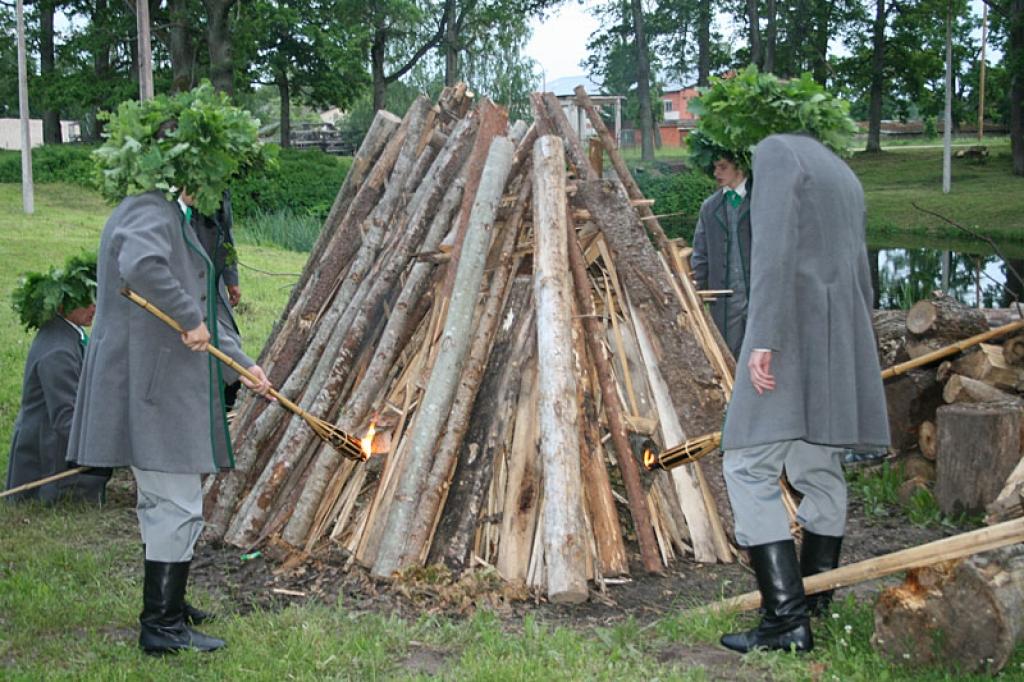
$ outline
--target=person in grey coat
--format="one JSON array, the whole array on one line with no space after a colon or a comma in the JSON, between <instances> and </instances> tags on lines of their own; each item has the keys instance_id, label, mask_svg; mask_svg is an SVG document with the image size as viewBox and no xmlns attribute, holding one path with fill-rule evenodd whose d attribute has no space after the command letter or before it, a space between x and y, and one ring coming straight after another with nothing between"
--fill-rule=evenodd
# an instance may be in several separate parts
<instances>
[{"instance_id":1,"label":"person in grey coat","mask_svg":"<svg viewBox=\"0 0 1024 682\"><path fill-rule=\"evenodd\" d=\"M815 138L803 133L767 136L753 151L753 171L751 281L748 321L734 389L723 429L724 472L735 517L737 543L748 547L763 601L764 617L757 629L723 636L724 646L742 652L756 648L809 650L813 646L805 597L801 577L836 567L846 520L847 491L841 465L842 452L848 447L883 447L889 444L888 421L871 317L872 290L865 243L865 205L862 187L849 166ZM778 483L784 469L792 486L804 495L797 514L803 531L802 557L798 558Z\"/></svg>"},{"instance_id":2,"label":"person in grey coat","mask_svg":"<svg viewBox=\"0 0 1024 682\"><path fill-rule=\"evenodd\" d=\"M695 282L699 290L731 290L731 294L718 294L709 306L711 316L734 357L738 357L743 340L746 325L750 262L750 185L748 177L732 155L726 152L713 162L713 174L720 187L702 203L693 240L690 264Z\"/></svg>"},{"instance_id":3,"label":"person in grey coat","mask_svg":"<svg viewBox=\"0 0 1024 682\"><path fill-rule=\"evenodd\" d=\"M8 464L6 488L10 489L65 471L68 467L66 456L69 435L85 347L88 337L84 328L90 325L95 312L95 304L62 311L39 328L29 350L25 366L20 407L15 422ZM93 470L9 496L10 501L37 500L45 504L52 504L64 498L97 503L103 502L110 469Z\"/></svg>"}]
</instances>

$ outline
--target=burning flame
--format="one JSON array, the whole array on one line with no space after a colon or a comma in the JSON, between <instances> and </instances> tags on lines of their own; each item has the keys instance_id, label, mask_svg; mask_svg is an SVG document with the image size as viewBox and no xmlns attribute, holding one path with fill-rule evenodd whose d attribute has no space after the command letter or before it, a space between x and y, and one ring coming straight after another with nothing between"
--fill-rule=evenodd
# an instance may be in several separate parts
<instances>
[{"instance_id":1,"label":"burning flame","mask_svg":"<svg viewBox=\"0 0 1024 682\"><path fill-rule=\"evenodd\" d=\"M651 471L658 467L657 457L650 447L644 449L643 458L644 467L649 471Z\"/></svg>"},{"instance_id":2,"label":"burning flame","mask_svg":"<svg viewBox=\"0 0 1024 682\"><path fill-rule=\"evenodd\" d=\"M360 445L363 455L364 460L368 459L373 453L373 443L376 432L376 421L371 421L371 422L365 436L360 441Z\"/></svg>"}]
</instances>

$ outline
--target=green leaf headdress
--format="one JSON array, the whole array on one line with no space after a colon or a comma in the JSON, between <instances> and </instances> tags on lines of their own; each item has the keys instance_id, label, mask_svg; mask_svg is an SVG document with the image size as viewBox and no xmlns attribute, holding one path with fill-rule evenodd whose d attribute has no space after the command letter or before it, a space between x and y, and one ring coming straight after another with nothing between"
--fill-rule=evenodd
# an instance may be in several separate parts
<instances>
[{"instance_id":1,"label":"green leaf headdress","mask_svg":"<svg viewBox=\"0 0 1024 682\"><path fill-rule=\"evenodd\" d=\"M247 112L231 105L227 95L215 91L209 82L205 81L193 90L172 96L161 95L145 102L123 101L115 113L106 114L106 141L94 154L99 187L106 198L116 202L127 196L154 190L163 191L172 199L174 190L186 189L195 199L196 208L203 214L212 214L220 204L221 198L232 179L260 166L274 162L270 150L259 143L257 134L259 123Z\"/></svg>"},{"instance_id":2,"label":"green leaf headdress","mask_svg":"<svg viewBox=\"0 0 1024 682\"><path fill-rule=\"evenodd\" d=\"M94 302L96 289L96 254L83 254L68 259L63 267L51 267L46 273L32 272L21 275L17 288L12 292L12 306L26 330L39 328L61 312L69 312L77 308L87 307Z\"/></svg>"},{"instance_id":3,"label":"green leaf headdress","mask_svg":"<svg viewBox=\"0 0 1024 682\"><path fill-rule=\"evenodd\" d=\"M782 80L771 74L761 73L752 65L732 78L711 78L711 86L701 91L701 96L688 104L688 109L699 116L697 130L688 137L693 162L707 168L707 155L725 150L730 151L740 167L750 168L751 151L756 144L771 134L794 132L809 133L840 156L847 156L850 138L858 129L848 115L848 103L833 97L806 72L799 79Z\"/></svg>"}]
</instances>

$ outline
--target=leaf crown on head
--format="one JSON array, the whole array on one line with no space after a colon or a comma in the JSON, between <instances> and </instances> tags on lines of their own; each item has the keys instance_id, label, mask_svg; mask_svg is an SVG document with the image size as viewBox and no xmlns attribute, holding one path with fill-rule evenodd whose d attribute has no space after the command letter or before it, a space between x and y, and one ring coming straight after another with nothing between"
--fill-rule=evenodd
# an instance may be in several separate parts
<instances>
[{"instance_id":1,"label":"leaf crown on head","mask_svg":"<svg viewBox=\"0 0 1024 682\"><path fill-rule=\"evenodd\" d=\"M97 259L94 253L84 253L68 259L62 267L51 266L46 273L32 272L22 274L12 294L12 306L21 323L27 330L38 329L59 314L86 307L95 302Z\"/></svg>"},{"instance_id":2,"label":"leaf crown on head","mask_svg":"<svg viewBox=\"0 0 1024 682\"><path fill-rule=\"evenodd\" d=\"M806 72L796 79L783 80L772 74L761 73L753 64L733 77L715 77L708 88L702 89L700 96L688 104L688 109L699 117L697 128L687 139L691 158L695 165L709 172L714 160L730 154L740 167L750 170L752 148L769 135L781 133L808 133L840 156L848 155L850 139L857 130L856 124L849 118L847 102L833 97Z\"/></svg>"},{"instance_id":3,"label":"leaf crown on head","mask_svg":"<svg viewBox=\"0 0 1024 682\"><path fill-rule=\"evenodd\" d=\"M202 214L212 214L220 204L223 193L234 178L275 162L271 148L261 145L258 139L259 122L246 111L232 105L226 94L216 91L207 80L194 89L171 96L164 95L142 102L131 100L120 103L116 112L100 114L106 120L105 143L93 153L99 189L107 199L116 202L128 196L158 189L172 199L175 191L186 189L193 198L196 207Z\"/></svg>"}]
</instances>

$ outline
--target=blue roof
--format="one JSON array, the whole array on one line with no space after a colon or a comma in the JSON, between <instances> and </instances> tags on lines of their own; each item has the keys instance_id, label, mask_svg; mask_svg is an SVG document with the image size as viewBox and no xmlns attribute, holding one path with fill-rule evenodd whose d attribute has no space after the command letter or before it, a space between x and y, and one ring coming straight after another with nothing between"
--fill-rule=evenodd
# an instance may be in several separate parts
<instances>
[{"instance_id":1,"label":"blue roof","mask_svg":"<svg viewBox=\"0 0 1024 682\"><path fill-rule=\"evenodd\" d=\"M547 83L545 87L545 91L553 93L556 97L569 96L574 95L574 90L578 85L583 85L588 95L598 95L605 94L603 87L595 82L585 75L578 75L559 78Z\"/></svg>"}]
</instances>

